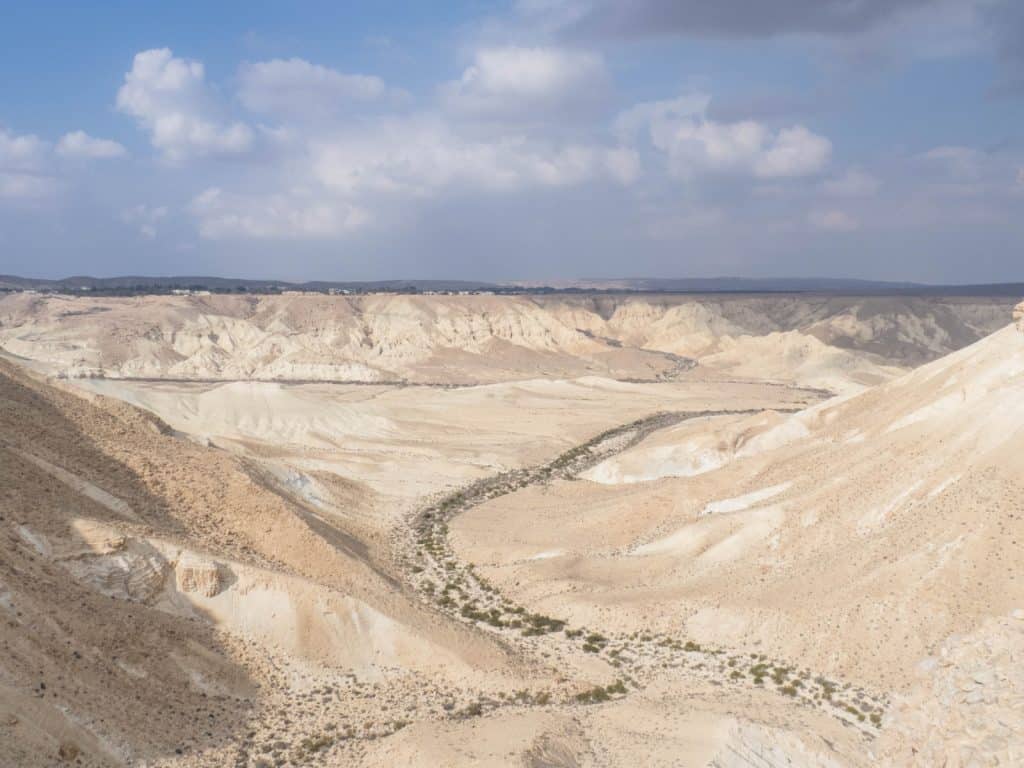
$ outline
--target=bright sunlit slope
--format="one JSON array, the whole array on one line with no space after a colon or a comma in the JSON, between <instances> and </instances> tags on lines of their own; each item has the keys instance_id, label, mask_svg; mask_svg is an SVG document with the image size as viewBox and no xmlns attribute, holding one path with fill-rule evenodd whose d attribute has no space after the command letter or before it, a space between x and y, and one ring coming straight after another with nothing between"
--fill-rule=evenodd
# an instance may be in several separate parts
<instances>
[{"instance_id":1,"label":"bright sunlit slope","mask_svg":"<svg viewBox=\"0 0 1024 768\"><path fill-rule=\"evenodd\" d=\"M455 543L466 560L486 564L488 576L531 606L593 626L680 628L702 642L765 651L889 691L911 685L914 665L952 634L972 631L990 616L1003 616L1024 604L1024 574L1018 557L1024 532L1024 334L1011 325L974 345L854 397L833 400L796 415L717 419L711 436L696 424L677 427L675 446L659 434L589 472L594 482L563 483L530 490L480 506L453 524Z\"/></svg>"},{"instance_id":2,"label":"bright sunlit slope","mask_svg":"<svg viewBox=\"0 0 1024 768\"><path fill-rule=\"evenodd\" d=\"M729 296L645 295L550 296L286 295L145 296L126 298L16 294L0 298L0 349L38 363L54 374L71 377L374 382L399 381L469 384L538 378L574 378L592 375L629 380L663 380L684 378L696 360L694 375L770 379L846 392L861 389L973 342L1003 325L1010 303L992 298L846 297L804 295Z\"/></svg>"}]
</instances>

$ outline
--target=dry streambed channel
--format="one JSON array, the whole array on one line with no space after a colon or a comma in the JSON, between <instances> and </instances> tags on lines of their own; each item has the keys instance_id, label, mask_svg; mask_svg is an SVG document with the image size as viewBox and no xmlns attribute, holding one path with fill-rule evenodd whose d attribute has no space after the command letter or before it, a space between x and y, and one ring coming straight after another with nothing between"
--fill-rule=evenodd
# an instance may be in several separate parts
<instances>
[{"instance_id":1,"label":"dry streambed channel","mask_svg":"<svg viewBox=\"0 0 1024 768\"><path fill-rule=\"evenodd\" d=\"M876 736L888 702L885 696L848 683L832 680L794 663L740 650L707 647L684 636L641 630L629 633L607 631L596 627L573 626L560 618L534 613L504 596L479 573L472 563L461 562L449 541L449 522L456 516L480 504L533 485L575 479L586 470L640 442L651 433L691 419L759 412L754 410L715 410L659 413L613 428L541 465L506 472L485 478L439 499L413 513L399 545L407 575L423 600L456 620L498 636L516 652L546 661L589 654L606 662L618 675L613 683L595 686L560 677L556 685L542 690L523 690L500 700L485 696L452 714L468 718L505 706L583 706L624 698L666 674L688 674L718 685L736 688L751 687L772 690L795 703L823 709L870 739Z\"/></svg>"}]
</instances>

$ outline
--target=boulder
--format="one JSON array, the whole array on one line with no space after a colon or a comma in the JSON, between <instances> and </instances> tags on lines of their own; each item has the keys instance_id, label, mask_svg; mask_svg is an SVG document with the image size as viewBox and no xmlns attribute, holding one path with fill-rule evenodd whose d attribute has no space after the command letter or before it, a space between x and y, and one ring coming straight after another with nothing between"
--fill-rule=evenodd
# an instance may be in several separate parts
<instances>
[{"instance_id":1,"label":"boulder","mask_svg":"<svg viewBox=\"0 0 1024 768\"><path fill-rule=\"evenodd\" d=\"M206 597L213 597L221 591L221 578L219 566L214 561L202 558L192 554L183 554L179 559L175 567L176 579L179 592L196 593Z\"/></svg>"}]
</instances>

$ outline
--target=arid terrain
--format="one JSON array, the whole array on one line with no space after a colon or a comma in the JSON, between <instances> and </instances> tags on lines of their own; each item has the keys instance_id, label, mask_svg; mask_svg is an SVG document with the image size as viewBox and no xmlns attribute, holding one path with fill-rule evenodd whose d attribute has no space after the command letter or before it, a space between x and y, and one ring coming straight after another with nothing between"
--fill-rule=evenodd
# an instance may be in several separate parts
<instances>
[{"instance_id":1,"label":"arid terrain","mask_svg":"<svg viewBox=\"0 0 1024 768\"><path fill-rule=\"evenodd\" d=\"M725 768L1018 765L1024 763L1024 361L1024 309L1002 298L792 295L207 295L112 298L19 292L0 300L0 766L516 766L556 768L651 765Z\"/></svg>"}]
</instances>

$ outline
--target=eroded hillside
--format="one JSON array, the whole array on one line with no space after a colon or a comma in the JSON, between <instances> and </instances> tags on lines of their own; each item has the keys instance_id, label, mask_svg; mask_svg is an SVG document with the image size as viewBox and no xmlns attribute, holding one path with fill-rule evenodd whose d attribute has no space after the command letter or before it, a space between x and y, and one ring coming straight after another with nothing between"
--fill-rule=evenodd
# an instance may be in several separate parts
<instances>
[{"instance_id":1,"label":"eroded hillside","mask_svg":"<svg viewBox=\"0 0 1024 768\"><path fill-rule=\"evenodd\" d=\"M843 766L933 764L940 758L1012 765L1022 747L1015 730L1022 594L1016 550L1023 535L1024 335L1008 323L1013 308L987 300L847 299L812 297L187 297L107 300L23 295L0 300L0 341L18 363L0 362L0 643L0 761L7 765L291 766L312 765L608 766L644 764Z\"/></svg>"},{"instance_id":2,"label":"eroded hillside","mask_svg":"<svg viewBox=\"0 0 1024 768\"><path fill-rule=\"evenodd\" d=\"M21 294L0 298L0 347L10 353L46 364L49 371L72 377L88 377L375 382L479 383L532 378L573 378L586 375L648 381L683 378L695 360L707 375L779 379L838 391L880 383L904 369L939 357L975 341L1004 324L1011 303L991 299L853 298L802 296L417 296L197 296L112 299Z\"/></svg>"},{"instance_id":3,"label":"eroded hillside","mask_svg":"<svg viewBox=\"0 0 1024 768\"><path fill-rule=\"evenodd\" d=\"M485 691L529 678L528 668L513 674L507 652L460 627L440 622L404 596L381 566L344 529L265 486L261 477L233 457L175 438L161 421L114 400L89 401L54 388L0 361L0 476L4 492L0 500L0 615L4 657L0 662L1 761L5 765L45 765L79 757L87 764L137 765L142 761L179 758L219 765L267 744L284 719L290 722L289 748L322 732L326 723L349 724L361 735L393 731L391 706L349 707L344 723L326 714L338 697L398 675L401 681L379 695L397 707L419 700L421 690L469 685Z\"/></svg>"}]
</instances>

